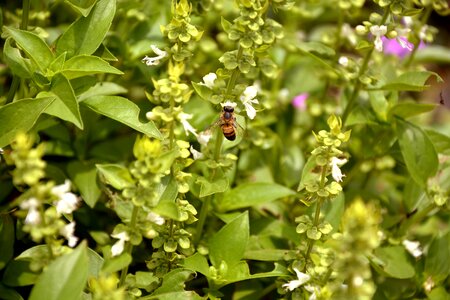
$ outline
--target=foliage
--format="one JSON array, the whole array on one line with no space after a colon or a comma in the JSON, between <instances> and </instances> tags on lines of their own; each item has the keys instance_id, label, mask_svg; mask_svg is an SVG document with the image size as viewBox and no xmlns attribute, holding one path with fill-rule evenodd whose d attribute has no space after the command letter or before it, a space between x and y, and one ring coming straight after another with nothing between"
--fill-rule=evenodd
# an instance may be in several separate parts
<instances>
[{"instance_id":1,"label":"foliage","mask_svg":"<svg viewBox=\"0 0 450 300\"><path fill-rule=\"evenodd\" d=\"M11 1L1 7L2 39L0 109L0 299L221 299L445 299L450 297L449 165L450 145L446 91L438 91L450 56L447 22L450 9L444 0L342 0L322 1L300 0L197 0L141 1L131 0L43 1L27 0L22 3Z\"/></svg>"}]
</instances>

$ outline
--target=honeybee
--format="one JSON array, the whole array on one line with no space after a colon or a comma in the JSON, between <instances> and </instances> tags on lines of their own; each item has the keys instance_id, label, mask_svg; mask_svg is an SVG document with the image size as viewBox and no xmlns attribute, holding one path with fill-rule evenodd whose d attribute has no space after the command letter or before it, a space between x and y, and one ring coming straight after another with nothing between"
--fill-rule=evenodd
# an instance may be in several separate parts
<instances>
[{"instance_id":1,"label":"honeybee","mask_svg":"<svg viewBox=\"0 0 450 300\"><path fill-rule=\"evenodd\" d=\"M222 109L222 112L218 121L221 128L223 134L225 138L233 142L236 138L236 118L234 115L234 109L235 105L229 105L226 102Z\"/></svg>"}]
</instances>

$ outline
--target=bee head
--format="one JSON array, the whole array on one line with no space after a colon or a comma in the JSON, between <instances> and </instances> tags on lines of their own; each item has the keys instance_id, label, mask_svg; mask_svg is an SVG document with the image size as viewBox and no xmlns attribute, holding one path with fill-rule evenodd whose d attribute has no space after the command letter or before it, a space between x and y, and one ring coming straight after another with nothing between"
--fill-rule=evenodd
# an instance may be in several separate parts
<instances>
[{"instance_id":1,"label":"bee head","mask_svg":"<svg viewBox=\"0 0 450 300\"><path fill-rule=\"evenodd\" d=\"M224 106L223 109L224 112L233 113L234 111L234 107L232 106Z\"/></svg>"}]
</instances>

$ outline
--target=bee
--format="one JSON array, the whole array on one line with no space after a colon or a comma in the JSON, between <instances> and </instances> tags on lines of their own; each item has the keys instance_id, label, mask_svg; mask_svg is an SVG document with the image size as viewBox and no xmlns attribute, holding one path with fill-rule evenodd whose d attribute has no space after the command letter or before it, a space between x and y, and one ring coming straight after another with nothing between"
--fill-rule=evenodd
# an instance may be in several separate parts
<instances>
[{"instance_id":1,"label":"bee","mask_svg":"<svg viewBox=\"0 0 450 300\"><path fill-rule=\"evenodd\" d=\"M236 118L234 115L234 109L235 105L227 105L230 103L225 103L225 104L222 109L222 112L218 121L223 134L225 138L233 142L236 138Z\"/></svg>"}]
</instances>

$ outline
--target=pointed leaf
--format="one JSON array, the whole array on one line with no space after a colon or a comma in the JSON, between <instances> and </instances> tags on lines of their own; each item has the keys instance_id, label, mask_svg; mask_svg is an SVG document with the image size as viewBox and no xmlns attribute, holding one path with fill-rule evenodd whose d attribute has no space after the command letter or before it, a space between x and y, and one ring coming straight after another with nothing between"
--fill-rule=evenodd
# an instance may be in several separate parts
<instances>
[{"instance_id":1,"label":"pointed leaf","mask_svg":"<svg viewBox=\"0 0 450 300\"><path fill-rule=\"evenodd\" d=\"M450 253L450 233L446 233L444 236L434 239L429 248L428 253L426 257L424 273L428 276L432 276L433 281L439 284L443 280L449 276L450 272L450 259L449 261Z\"/></svg>"},{"instance_id":2,"label":"pointed leaf","mask_svg":"<svg viewBox=\"0 0 450 300\"><path fill-rule=\"evenodd\" d=\"M1 213L0 216L0 270L4 268L6 264L10 261L13 256L14 245L15 237L14 228L14 224L12 219L10 215Z\"/></svg>"},{"instance_id":3,"label":"pointed leaf","mask_svg":"<svg viewBox=\"0 0 450 300\"><path fill-rule=\"evenodd\" d=\"M239 186L224 193L223 199L217 204L218 210L222 212L242 208L254 206L273 201L283 197L294 195L295 192L283 186L273 183L267 183L258 182L254 183L246 183L239 185Z\"/></svg>"},{"instance_id":4,"label":"pointed leaf","mask_svg":"<svg viewBox=\"0 0 450 300\"><path fill-rule=\"evenodd\" d=\"M101 194L100 188L98 186L96 181L97 175L97 170L94 164L85 162L78 161L74 161L68 164L67 169L69 175L72 181L76 186L80 192L82 198L91 208L94 207Z\"/></svg>"},{"instance_id":5,"label":"pointed leaf","mask_svg":"<svg viewBox=\"0 0 450 300\"><path fill-rule=\"evenodd\" d=\"M399 103L392 107L389 112L390 115L394 115L403 118L408 118L434 110L437 106L437 104L423 103L418 103L410 101L406 102Z\"/></svg>"},{"instance_id":6,"label":"pointed leaf","mask_svg":"<svg viewBox=\"0 0 450 300\"><path fill-rule=\"evenodd\" d=\"M33 71L33 67L31 62L29 59L22 56L20 50L11 46L12 38L8 38L5 42L3 50L4 59L8 66L12 71L16 75L22 78L31 78Z\"/></svg>"},{"instance_id":7,"label":"pointed leaf","mask_svg":"<svg viewBox=\"0 0 450 300\"><path fill-rule=\"evenodd\" d=\"M65 62L62 72L66 77L66 78L71 79L100 73L123 74L121 71L109 65L109 63L98 57L85 55L79 55L73 57Z\"/></svg>"},{"instance_id":8,"label":"pointed leaf","mask_svg":"<svg viewBox=\"0 0 450 300\"><path fill-rule=\"evenodd\" d=\"M375 252L376 257L384 263L381 266L381 268L386 275L395 278L404 279L413 277L415 274L415 270L407 258L407 254L405 250L402 246L393 246L391 247L385 247L376 249Z\"/></svg>"},{"instance_id":9,"label":"pointed leaf","mask_svg":"<svg viewBox=\"0 0 450 300\"><path fill-rule=\"evenodd\" d=\"M83 129L83 124L80 113L79 109L79 105L76 99L73 88L67 78L66 78L61 74L56 74L52 79L51 89L49 93L45 92L41 93L43 95L52 95L56 96L56 100L46 109L46 113L57 117L61 119L72 123L78 127L78 128Z\"/></svg>"},{"instance_id":10,"label":"pointed leaf","mask_svg":"<svg viewBox=\"0 0 450 300\"><path fill-rule=\"evenodd\" d=\"M121 190L128 187L133 187L135 184L127 168L120 165L114 164L95 164L98 170L104 177L107 183L114 187L116 189Z\"/></svg>"},{"instance_id":11,"label":"pointed leaf","mask_svg":"<svg viewBox=\"0 0 450 300\"><path fill-rule=\"evenodd\" d=\"M422 91L430 86L425 84L428 79L432 76L436 77L438 81L443 82L442 78L436 73L428 71L410 71L403 74L385 84L380 87L377 87L369 90L384 90L407 91Z\"/></svg>"},{"instance_id":12,"label":"pointed leaf","mask_svg":"<svg viewBox=\"0 0 450 300\"><path fill-rule=\"evenodd\" d=\"M87 281L89 261L88 257L86 244L82 243L72 252L62 256L51 262L39 278L31 292L29 300L37 300L41 299L52 300L56 300L63 299L68 300L72 299L77 300L81 298L82 293Z\"/></svg>"},{"instance_id":13,"label":"pointed leaf","mask_svg":"<svg viewBox=\"0 0 450 300\"><path fill-rule=\"evenodd\" d=\"M0 107L0 147L4 147L12 142L18 132L26 132L33 127L38 118L55 99L55 97L41 97L43 98L29 99L25 99L13 102L2 107Z\"/></svg>"},{"instance_id":14,"label":"pointed leaf","mask_svg":"<svg viewBox=\"0 0 450 300\"><path fill-rule=\"evenodd\" d=\"M81 17L70 26L67 30L58 40L56 47L56 51L58 55L64 52L67 52L68 57L81 54L92 55L102 42L111 25L116 9L116 0L99 0L92 9L87 17Z\"/></svg>"},{"instance_id":15,"label":"pointed leaf","mask_svg":"<svg viewBox=\"0 0 450 300\"><path fill-rule=\"evenodd\" d=\"M139 120L139 114L140 110L138 106L129 100L125 98L117 96L94 96L83 101L82 104L99 113L124 124L153 138L161 139L162 136L152 121L144 123Z\"/></svg>"},{"instance_id":16,"label":"pointed leaf","mask_svg":"<svg viewBox=\"0 0 450 300\"><path fill-rule=\"evenodd\" d=\"M28 31L21 30L10 27L4 27L4 31L8 33L16 42L20 47L27 55L40 69L44 73L53 60L54 56L47 44L37 35Z\"/></svg>"},{"instance_id":17,"label":"pointed leaf","mask_svg":"<svg viewBox=\"0 0 450 300\"><path fill-rule=\"evenodd\" d=\"M249 237L249 223L248 214L246 211L226 225L211 238L209 242L210 259L213 265L217 268L219 267L221 262L223 261L227 264L229 268L236 265L243 258L245 250L246 249Z\"/></svg>"},{"instance_id":18,"label":"pointed leaf","mask_svg":"<svg viewBox=\"0 0 450 300\"><path fill-rule=\"evenodd\" d=\"M72 7L85 17L89 15L90 12L96 1L97 0L66 0L65 2L72 6Z\"/></svg>"},{"instance_id":19,"label":"pointed leaf","mask_svg":"<svg viewBox=\"0 0 450 300\"><path fill-rule=\"evenodd\" d=\"M413 124L398 118L396 120L397 130L397 134L401 151L407 168L411 176L421 187L425 187L427 180L437 172L439 162L436 151L431 141L425 132L419 127Z\"/></svg>"}]
</instances>

